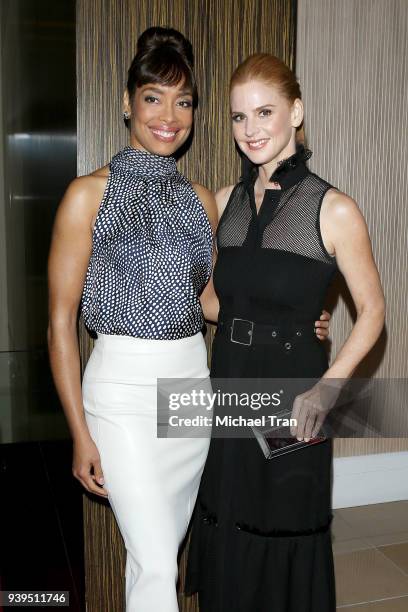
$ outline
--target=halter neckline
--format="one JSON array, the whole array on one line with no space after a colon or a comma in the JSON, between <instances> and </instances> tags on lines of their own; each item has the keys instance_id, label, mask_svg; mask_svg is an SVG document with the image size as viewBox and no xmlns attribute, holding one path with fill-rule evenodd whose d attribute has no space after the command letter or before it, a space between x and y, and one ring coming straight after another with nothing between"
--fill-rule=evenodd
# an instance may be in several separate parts
<instances>
[{"instance_id":1,"label":"halter neckline","mask_svg":"<svg viewBox=\"0 0 408 612\"><path fill-rule=\"evenodd\" d=\"M113 169L121 172L149 178L154 177L159 177L168 178L177 175L178 171L176 161L174 157L155 154L145 150L132 147L128 145L116 154L113 157L110 164Z\"/></svg>"}]
</instances>

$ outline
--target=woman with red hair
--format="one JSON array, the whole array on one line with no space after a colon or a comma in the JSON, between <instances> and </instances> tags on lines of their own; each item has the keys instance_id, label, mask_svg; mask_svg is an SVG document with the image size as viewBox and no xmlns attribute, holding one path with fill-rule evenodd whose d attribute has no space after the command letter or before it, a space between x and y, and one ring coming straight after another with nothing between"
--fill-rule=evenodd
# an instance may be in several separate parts
<instances>
[{"instance_id":1,"label":"woman with red hair","mask_svg":"<svg viewBox=\"0 0 408 612\"><path fill-rule=\"evenodd\" d=\"M241 378L318 379L316 385L295 397L292 414L297 420L296 437L307 442L320 430L322 407L319 402L319 384L333 385L337 379L348 379L379 337L384 321L385 304L379 276L373 257L366 223L355 201L309 170L305 163L312 153L304 147L303 124L304 111L299 84L290 69L276 57L259 53L248 58L232 75L230 90L231 115L234 137L247 165L243 177L236 185L223 188L216 195L220 219L217 231L217 260L214 271L214 285L220 307L215 299L213 319L219 318L213 346L211 378ZM334 571L330 529L332 517L331 498L332 439L310 445L267 461L255 439L213 437L199 490L189 554L186 593L199 592L200 612L334 612L336 605ZM327 289L338 270L343 274L356 307L357 319L350 335L329 367L326 352L314 333L314 322L323 307Z\"/></svg>"}]
</instances>

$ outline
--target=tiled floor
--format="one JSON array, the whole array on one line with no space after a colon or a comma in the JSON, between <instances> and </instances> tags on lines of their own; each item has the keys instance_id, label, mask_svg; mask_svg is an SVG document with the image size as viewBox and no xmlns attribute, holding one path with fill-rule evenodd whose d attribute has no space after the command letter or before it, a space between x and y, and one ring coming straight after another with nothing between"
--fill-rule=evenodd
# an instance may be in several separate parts
<instances>
[{"instance_id":1,"label":"tiled floor","mask_svg":"<svg viewBox=\"0 0 408 612\"><path fill-rule=\"evenodd\" d=\"M395 502L340 509L334 511L333 534L333 547L336 575L337 609L353 612L408 612L408 501Z\"/></svg>"}]
</instances>

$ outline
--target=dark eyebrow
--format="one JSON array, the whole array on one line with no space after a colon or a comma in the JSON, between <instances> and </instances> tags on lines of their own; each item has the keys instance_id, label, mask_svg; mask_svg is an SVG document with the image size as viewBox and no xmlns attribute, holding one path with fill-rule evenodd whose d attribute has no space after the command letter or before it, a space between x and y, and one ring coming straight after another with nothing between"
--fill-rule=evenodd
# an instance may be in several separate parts
<instances>
[{"instance_id":1,"label":"dark eyebrow","mask_svg":"<svg viewBox=\"0 0 408 612\"><path fill-rule=\"evenodd\" d=\"M152 86L148 85L150 86L144 86L143 89L145 91L149 90L154 92L157 93L163 93L164 91L163 89L156 87Z\"/></svg>"},{"instance_id":2,"label":"dark eyebrow","mask_svg":"<svg viewBox=\"0 0 408 612\"><path fill-rule=\"evenodd\" d=\"M152 91L156 93L162 94L165 90L159 87L152 86L148 85L150 86L144 86L143 90L146 91ZM179 93L179 96L191 95L192 96L193 95L191 91L189 90L184 90Z\"/></svg>"}]
</instances>

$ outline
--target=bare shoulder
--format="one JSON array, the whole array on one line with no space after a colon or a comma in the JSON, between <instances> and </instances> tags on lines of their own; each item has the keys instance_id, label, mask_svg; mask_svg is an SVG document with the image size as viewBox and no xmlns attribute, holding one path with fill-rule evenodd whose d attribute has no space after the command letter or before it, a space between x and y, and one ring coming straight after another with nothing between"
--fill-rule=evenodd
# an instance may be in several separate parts
<instances>
[{"instance_id":1,"label":"bare shoulder","mask_svg":"<svg viewBox=\"0 0 408 612\"><path fill-rule=\"evenodd\" d=\"M218 217L216 204L215 200L214 195L209 189L202 185L196 182L192 182L192 186L198 197L202 203L212 226L214 230L217 225L218 221Z\"/></svg>"},{"instance_id":2,"label":"bare shoulder","mask_svg":"<svg viewBox=\"0 0 408 612\"><path fill-rule=\"evenodd\" d=\"M326 218L327 221L334 223L345 223L354 222L358 219L363 219L363 216L357 203L354 199L345 193L334 188L330 188L326 193L323 199L321 215Z\"/></svg>"},{"instance_id":3,"label":"bare shoulder","mask_svg":"<svg viewBox=\"0 0 408 612\"><path fill-rule=\"evenodd\" d=\"M230 185L221 188L216 192L215 197L217 205L219 219L224 211L235 185Z\"/></svg>"},{"instance_id":4,"label":"bare shoulder","mask_svg":"<svg viewBox=\"0 0 408 612\"><path fill-rule=\"evenodd\" d=\"M192 182L191 184L193 188L197 194L199 198L205 200L213 198L213 193L208 188L201 184L197 182Z\"/></svg>"},{"instance_id":5,"label":"bare shoulder","mask_svg":"<svg viewBox=\"0 0 408 612\"><path fill-rule=\"evenodd\" d=\"M87 175L80 176L72 180L68 186L58 208L56 222L61 221L65 223L82 223L88 226L92 229L106 186L109 174L109 166L104 166Z\"/></svg>"},{"instance_id":6,"label":"bare shoulder","mask_svg":"<svg viewBox=\"0 0 408 612\"><path fill-rule=\"evenodd\" d=\"M333 188L328 190L323 199L320 218L320 223L322 235L326 248L330 254L335 254L338 259L344 249L348 249L353 248L358 245L361 247L369 243L368 229L363 215L356 201L351 197L345 193Z\"/></svg>"}]
</instances>

